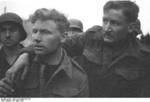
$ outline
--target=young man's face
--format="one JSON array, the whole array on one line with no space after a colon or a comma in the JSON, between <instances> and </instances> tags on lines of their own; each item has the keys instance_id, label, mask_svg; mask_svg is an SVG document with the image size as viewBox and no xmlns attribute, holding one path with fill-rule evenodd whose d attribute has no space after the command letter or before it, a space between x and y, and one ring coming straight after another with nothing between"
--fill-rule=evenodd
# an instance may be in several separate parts
<instances>
[{"instance_id":1,"label":"young man's face","mask_svg":"<svg viewBox=\"0 0 150 102\"><path fill-rule=\"evenodd\" d=\"M104 42L111 43L119 41L125 39L127 37L128 33L129 24L126 20L125 16L123 14L122 10L119 10L111 9L109 10L104 12L103 21L103 27L104 33L103 38L104 36Z\"/></svg>"},{"instance_id":2,"label":"young man's face","mask_svg":"<svg viewBox=\"0 0 150 102\"><path fill-rule=\"evenodd\" d=\"M61 40L61 34L58 29L57 26L57 24L52 20L40 21L42 20L38 20L34 23L32 31L33 32L32 36L34 44L35 53L41 55L51 54L55 52L60 46Z\"/></svg>"},{"instance_id":3,"label":"young man's face","mask_svg":"<svg viewBox=\"0 0 150 102\"><path fill-rule=\"evenodd\" d=\"M19 25L16 24L11 22L9 22L2 24L0 27L0 36L1 42L2 42L4 46L9 47L13 47L19 43L20 41L21 36L20 35L20 30L21 30L19 26Z\"/></svg>"}]
</instances>

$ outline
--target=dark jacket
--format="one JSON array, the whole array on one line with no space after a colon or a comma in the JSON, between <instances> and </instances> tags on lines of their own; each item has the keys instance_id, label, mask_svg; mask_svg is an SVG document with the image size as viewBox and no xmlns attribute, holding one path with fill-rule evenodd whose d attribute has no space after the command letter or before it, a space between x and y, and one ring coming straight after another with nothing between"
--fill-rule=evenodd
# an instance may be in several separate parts
<instances>
[{"instance_id":1,"label":"dark jacket","mask_svg":"<svg viewBox=\"0 0 150 102\"><path fill-rule=\"evenodd\" d=\"M115 46L107 44L103 42L102 38L97 39L90 36L94 36L93 34L99 33L100 36L101 34L100 30L95 30L95 29L91 32L87 32L82 35L78 36L75 36L71 38L66 40L64 44L67 49L67 51L73 55L77 55L79 56L75 58L78 63L84 68L87 73L89 80L89 84L90 96L95 97L132 97L145 96L149 96L150 94L148 95L144 93L148 91L150 91L146 87L150 85L149 83L150 67L150 51L143 45L142 45L131 36L125 40L121 42L115 44ZM70 52L69 49L77 49L81 51L83 52Z\"/></svg>"},{"instance_id":2,"label":"dark jacket","mask_svg":"<svg viewBox=\"0 0 150 102\"><path fill-rule=\"evenodd\" d=\"M61 62L57 69L48 80L49 81L45 81L44 75L45 65L38 62L33 62L31 67L24 81L21 82L21 81L16 82L16 96L31 97L87 97L89 93L88 92L88 81L87 76L83 69L73 60L67 56L65 52L64 53L64 57L63 57Z\"/></svg>"},{"instance_id":3,"label":"dark jacket","mask_svg":"<svg viewBox=\"0 0 150 102\"><path fill-rule=\"evenodd\" d=\"M6 58L6 55L3 49L3 46L0 50L0 79L4 78L5 76L6 71L12 66L8 63L8 62ZM23 48L23 45L20 46ZM18 55L17 58L19 55L18 53Z\"/></svg>"},{"instance_id":4,"label":"dark jacket","mask_svg":"<svg viewBox=\"0 0 150 102\"><path fill-rule=\"evenodd\" d=\"M110 45L103 42L102 32L102 28L100 27L95 27L88 30L84 33L79 35L75 35L69 38L64 41L63 46L66 50L68 54L69 55L73 57L74 56L78 56L74 58L85 70L87 73L89 81L89 85L90 95L92 97L131 97L146 96L150 96L150 61L150 51L143 45L132 36L130 36L126 39L113 45ZM29 51L27 52L31 52L33 51Z\"/></svg>"},{"instance_id":5,"label":"dark jacket","mask_svg":"<svg viewBox=\"0 0 150 102\"><path fill-rule=\"evenodd\" d=\"M0 52L0 79L4 78L5 77L5 73L10 67L10 66L5 57L4 51L1 49Z\"/></svg>"}]
</instances>

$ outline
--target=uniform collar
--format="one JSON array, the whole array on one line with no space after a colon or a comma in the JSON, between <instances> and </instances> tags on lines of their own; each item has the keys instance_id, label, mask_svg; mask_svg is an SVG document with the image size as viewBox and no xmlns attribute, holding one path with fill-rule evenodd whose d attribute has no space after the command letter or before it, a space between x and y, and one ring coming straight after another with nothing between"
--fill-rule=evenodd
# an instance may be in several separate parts
<instances>
[{"instance_id":1,"label":"uniform collar","mask_svg":"<svg viewBox=\"0 0 150 102\"><path fill-rule=\"evenodd\" d=\"M67 55L65 51L63 49L62 52L63 54L61 55L63 55L58 67L58 68L54 73L51 78L52 80L53 78L54 77L58 74L62 73L63 72L70 78L72 78L72 65L70 59ZM39 56L35 56L34 60L33 61L39 65L41 62L39 59ZM42 64L40 64L44 67L46 65Z\"/></svg>"},{"instance_id":2,"label":"uniform collar","mask_svg":"<svg viewBox=\"0 0 150 102\"><path fill-rule=\"evenodd\" d=\"M62 51L63 55L63 57L59 67L55 72L53 76L56 76L54 75L61 73L59 72L64 71L66 75L70 78L72 78L72 65L70 59L67 55L65 51L63 49L63 53Z\"/></svg>"},{"instance_id":3,"label":"uniform collar","mask_svg":"<svg viewBox=\"0 0 150 102\"><path fill-rule=\"evenodd\" d=\"M136 39L132 38L129 40L128 39L129 43L129 44L127 48L123 50L126 50L112 62L110 66L114 65L116 63L120 60L126 57L131 57L138 58L138 56L140 52L140 45L138 44L140 44Z\"/></svg>"},{"instance_id":4,"label":"uniform collar","mask_svg":"<svg viewBox=\"0 0 150 102\"><path fill-rule=\"evenodd\" d=\"M99 57L103 56L104 55L102 54L107 52L103 52L103 49L108 47L108 50L111 51L111 48L114 54L113 53L112 57L115 58L113 62L115 61L115 62L126 56L137 56L140 51L140 48L139 43L136 39L131 36L129 36L129 38L125 40L124 41L119 43L118 41L119 44L115 44L113 45L107 44L102 41L101 43L101 47L100 45L99 50L93 52L88 49L85 49L83 54L85 55L87 59L97 64L100 64L101 58Z\"/></svg>"}]
</instances>

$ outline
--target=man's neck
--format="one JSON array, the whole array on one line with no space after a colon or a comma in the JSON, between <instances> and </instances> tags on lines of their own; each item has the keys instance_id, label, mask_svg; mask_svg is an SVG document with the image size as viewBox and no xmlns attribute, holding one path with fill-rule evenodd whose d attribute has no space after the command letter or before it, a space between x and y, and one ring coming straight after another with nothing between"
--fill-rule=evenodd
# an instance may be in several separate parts
<instances>
[{"instance_id":1,"label":"man's neck","mask_svg":"<svg viewBox=\"0 0 150 102\"><path fill-rule=\"evenodd\" d=\"M11 47L7 47L3 46L3 50L5 54L5 57L9 64L12 65L16 59L22 47L19 43L18 45Z\"/></svg>"},{"instance_id":2,"label":"man's neck","mask_svg":"<svg viewBox=\"0 0 150 102\"><path fill-rule=\"evenodd\" d=\"M129 36L125 39L111 44L106 44L105 42L104 46L105 44L104 48L105 48L110 52L112 53L112 58L116 58L117 57L125 52L127 52L133 49L131 48L133 47L132 44L134 44L135 41L134 40L136 39L131 36Z\"/></svg>"},{"instance_id":3,"label":"man's neck","mask_svg":"<svg viewBox=\"0 0 150 102\"><path fill-rule=\"evenodd\" d=\"M48 54L44 56L42 56L42 58L43 62L49 65L55 65L59 64L60 60L61 62L62 54L62 48L57 49L54 53L52 53Z\"/></svg>"},{"instance_id":4,"label":"man's neck","mask_svg":"<svg viewBox=\"0 0 150 102\"><path fill-rule=\"evenodd\" d=\"M6 56L16 56L20 51L22 47L20 44L16 44L18 45L11 47L7 47L3 46L3 51L5 52Z\"/></svg>"},{"instance_id":5,"label":"man's neck","mask_svg":"<svg viewBox=\"0 0 150 102\"><path fill-rule=\"evenodd\" d=\"M105 43L105 45L109 46L109 47L117 50L118 48L118 50L125 47L126 46L128 46L130 42L130 38L128 36L127 38L116 42L110 43Z\"/></svg>"}]
</instances>

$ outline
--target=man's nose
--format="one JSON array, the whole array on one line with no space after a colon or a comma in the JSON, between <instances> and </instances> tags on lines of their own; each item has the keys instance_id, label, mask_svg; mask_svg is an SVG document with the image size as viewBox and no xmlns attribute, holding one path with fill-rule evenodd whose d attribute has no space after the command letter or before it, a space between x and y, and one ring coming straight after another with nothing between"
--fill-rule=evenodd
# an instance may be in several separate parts
<instances>
[{"instance_id":1,"label":"man's nose","mask_svg":"<svg viewBox=\"0 0 150 102\"><path fill-rule=\"evenodd\" d=\"M104 25L104 31L108 33L109 32L111 32L112 28L111 30L111 25L109 21L108 23Z\"/></svg>"},{"instance_id":2,"label":"man's nose","mask_svg":"<svg viewBox=\"0 0 150 102\"><path fill-rule=\"evenodd\" d=\"M33 40L38 43L41 42L42 37L41 36L40 32L35 33L37 34L33 34Z\"/></svg>"},{"instance_id":3,"label":"man's nose","mask_svg":"<svg viewBox=\"0 0 150 102\"><path fill-rule=\"evenodd\" d=\"M9 38L10 37L10 33L12 33L8 30L6 30L6 37Z\"/></svg>"}]
</instances>

